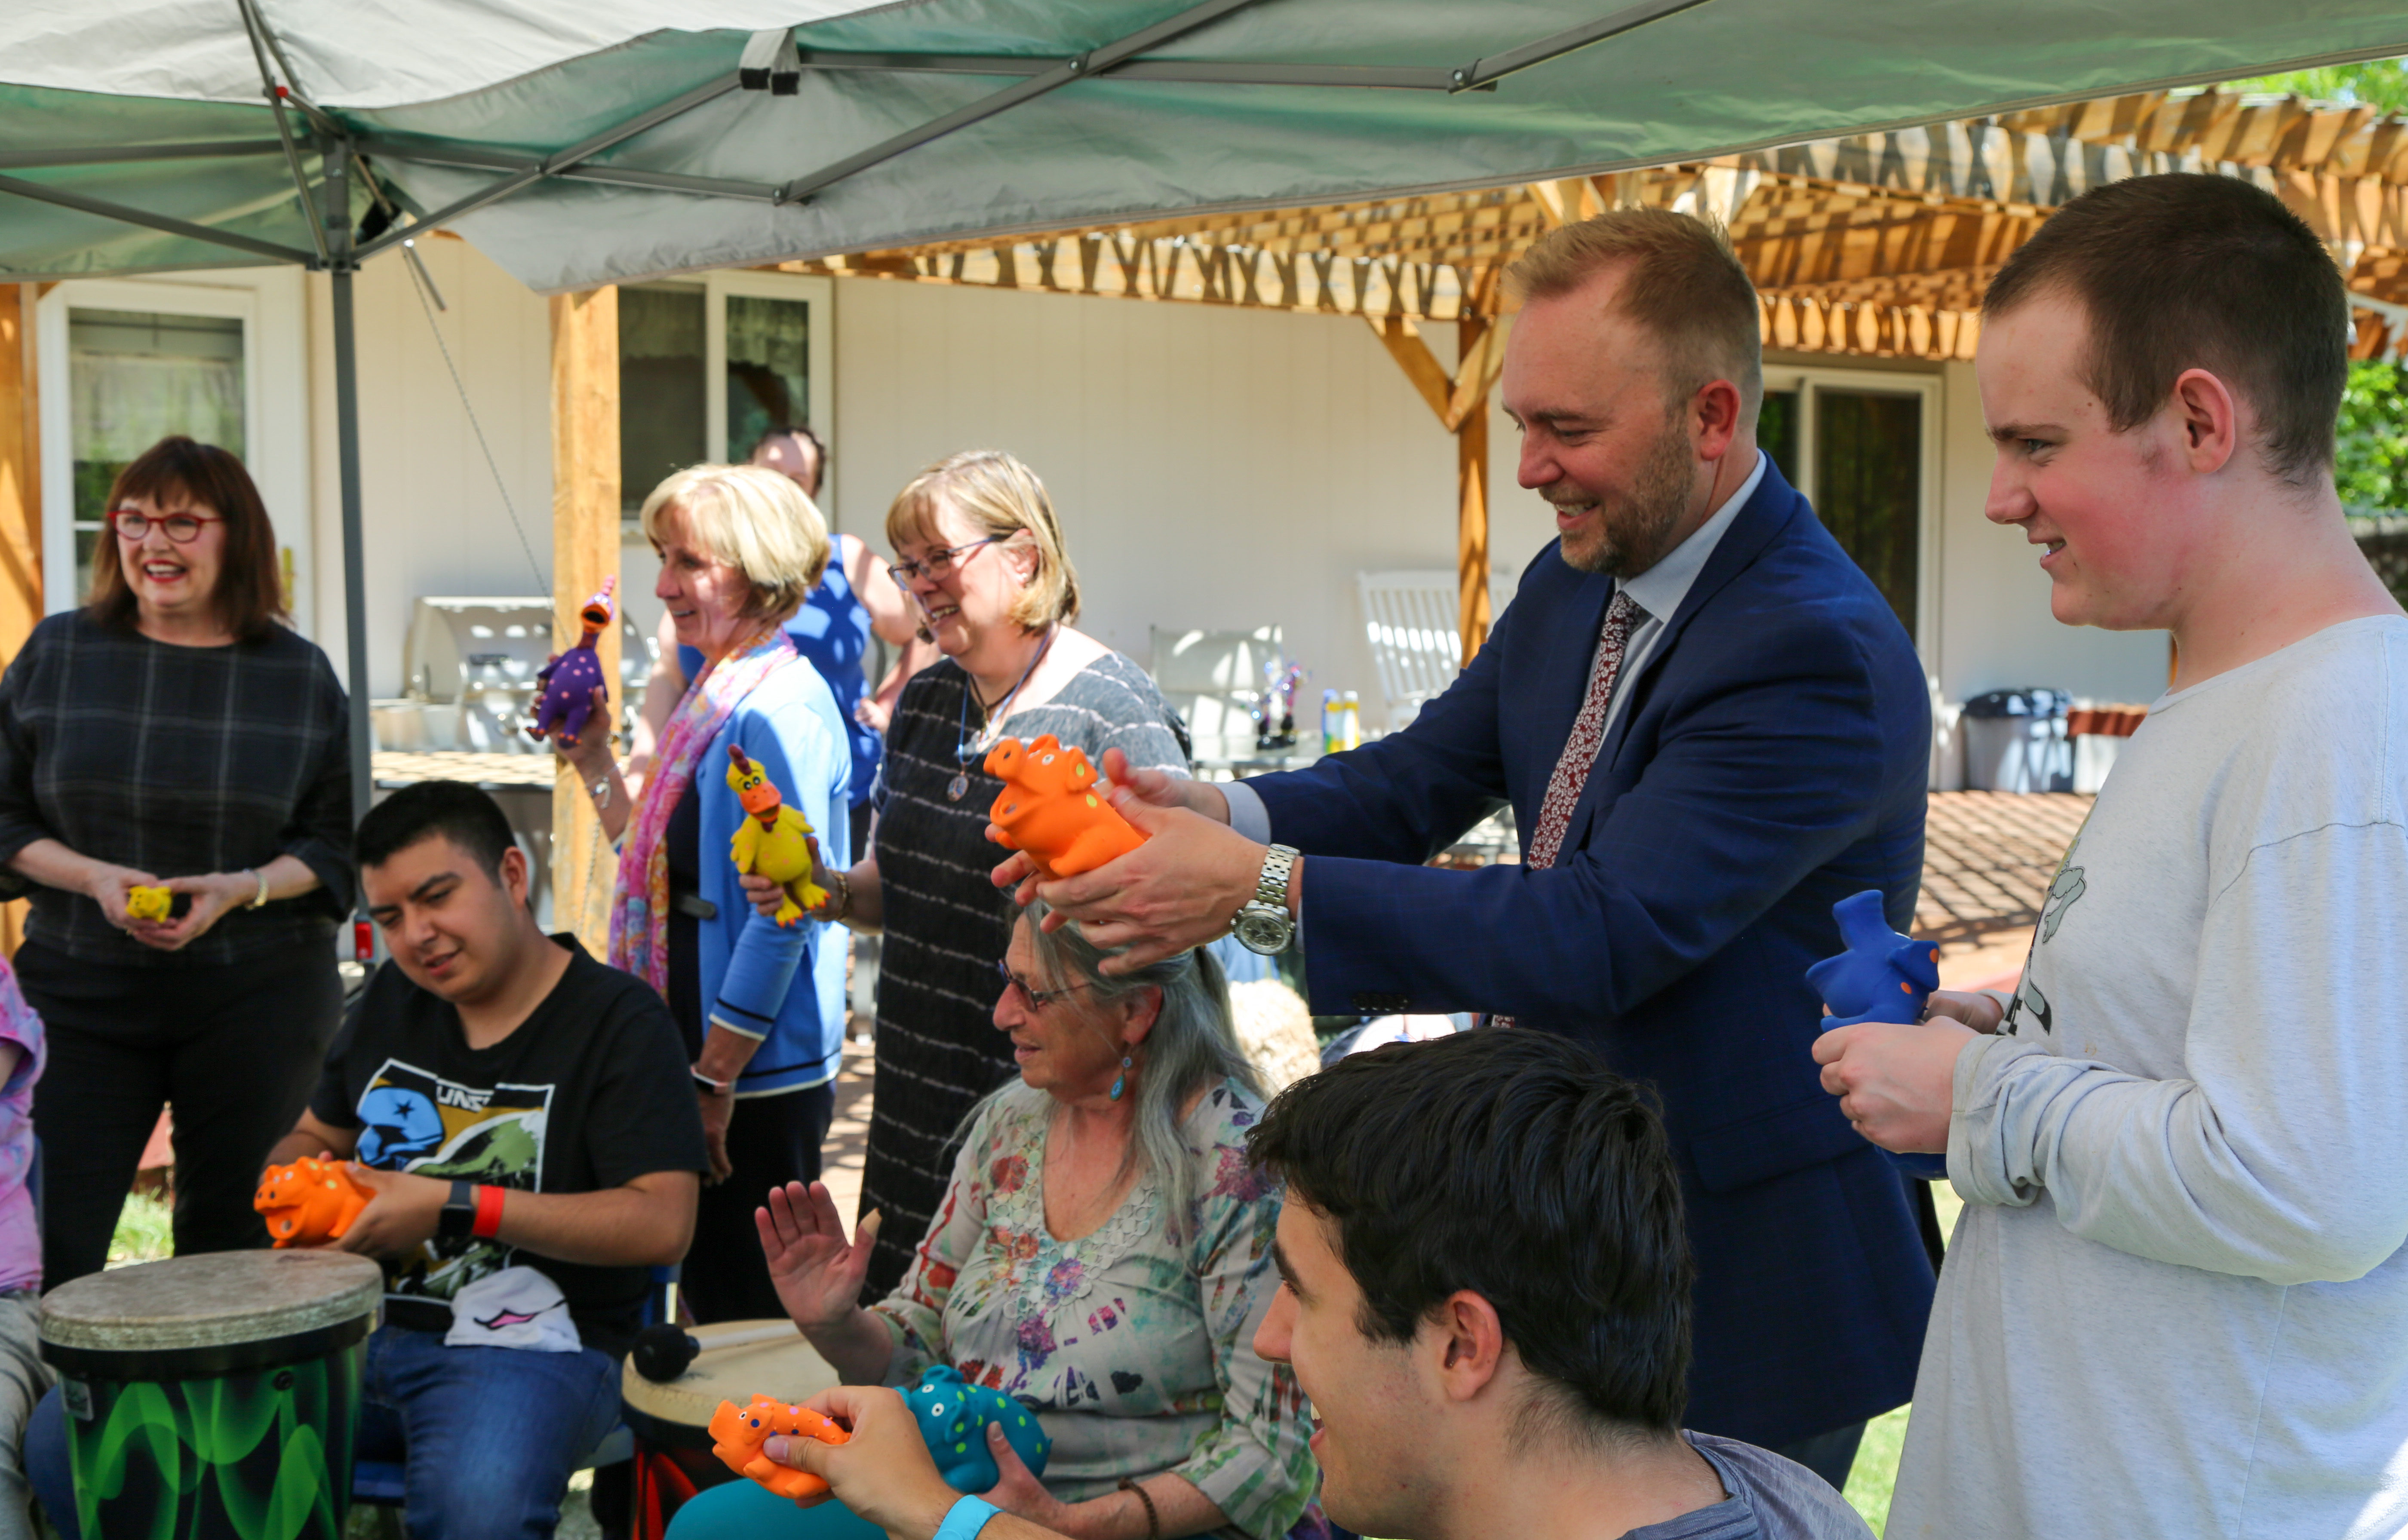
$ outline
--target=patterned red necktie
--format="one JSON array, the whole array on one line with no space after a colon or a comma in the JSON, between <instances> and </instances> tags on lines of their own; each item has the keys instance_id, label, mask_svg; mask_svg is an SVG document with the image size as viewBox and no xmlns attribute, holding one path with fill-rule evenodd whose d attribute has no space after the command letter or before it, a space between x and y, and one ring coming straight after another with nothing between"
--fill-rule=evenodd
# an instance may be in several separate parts
<instances>
[{"instance_id":1,"label":"patterned red necktie","mask_svg":"<svg viewBox=\"0 0 2408 1540\"><path fill-rule=\"evenodd\" d=\"M1625 591L1617 589L1606 613L1593 663L1586 695L1555 768L1525 858L1526 864L1538 870L1553 866L1603 741L1612 692L1640 608Z\"/></svg>"},{"instance_id":2,"label":"patterned red necktie","mask_svg":"<svg viewBox=\"0 0 2408 1540\"><path fill-rule=\"evenodd\" d=\"M1525 858L1525 864L1535 870L1553 866L1602 743L1612 692L1640 606L1618 587L1604 619L1585 696L1551 778ZM1510 1028L1516 1024L1513 1016L1491 1014L1484 1020L1488 1027Z\"/></svg>"}]
</instances>

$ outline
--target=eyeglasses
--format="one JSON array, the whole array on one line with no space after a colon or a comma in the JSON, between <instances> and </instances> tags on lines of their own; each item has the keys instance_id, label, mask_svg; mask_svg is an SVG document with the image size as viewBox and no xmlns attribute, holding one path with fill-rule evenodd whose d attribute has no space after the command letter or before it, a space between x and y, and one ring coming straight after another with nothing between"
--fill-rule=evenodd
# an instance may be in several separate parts
<instances>
[{"instance_id":1,"label":"eyeglasses","mask_svg":"<svg viewBox=\"0 0 2408 1540\"><path fill-rule=\"evenodd\" d=\"M932 552L922 562L897 562L888 569L896 585L907 589L924 577L932 581L941 581L952 573L962 554L1011 537L1008 536L991 536L956 547L940 549Z\"/></svg>"},{"instance_id":2,"label":"eyeglasses","mask_svg":"<svg viewBox=\"0 0 2408 1540\"><path fill-rule=\"evenodd\" d=\"M1012 972L1007 962L997 961L995 965L996 971L1017 996L1025 1009L1034 1012L1039 1010L1081 989L1092 987L1092 981L1082 982L1053 991L1035 991Z\"/></svg>"},{"instance_id":3,"label":"eyeglasses","mask_svg":"<svg viewBox=\"0 0 2408 1540\"><path fill-rule=\"evenodd\" d=\"M189 544L195 540L206 523L223 521L222 517L179 512L157 518L130 510L120 510L110 515L110 521L119 537L129 542L138 542L146 537L153 524L157 524L174 544Z\"/></svg>"}]
</instances>

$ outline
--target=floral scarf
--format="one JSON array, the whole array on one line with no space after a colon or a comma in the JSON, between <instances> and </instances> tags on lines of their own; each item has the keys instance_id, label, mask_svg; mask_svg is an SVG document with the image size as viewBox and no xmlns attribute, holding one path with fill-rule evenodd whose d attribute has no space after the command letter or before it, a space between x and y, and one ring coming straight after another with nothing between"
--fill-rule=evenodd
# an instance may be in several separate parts
<instances>
[{"instance_id":1,"label":"floral scarf","mask_svg":"<svg viewBox=\"0 0 2408 1540\"><path fill-rule=\"evenodd\" d=\"M799 656L782 627L774 624L738 647L702 673L681 698L657 744L653 763L623 843L614 889L609 939L610 965L642 977L666 997L667 926L670 905L666 833L672 815L701 767L698 763L736 707L779 666Z\"/></svg>"}]
</instances>

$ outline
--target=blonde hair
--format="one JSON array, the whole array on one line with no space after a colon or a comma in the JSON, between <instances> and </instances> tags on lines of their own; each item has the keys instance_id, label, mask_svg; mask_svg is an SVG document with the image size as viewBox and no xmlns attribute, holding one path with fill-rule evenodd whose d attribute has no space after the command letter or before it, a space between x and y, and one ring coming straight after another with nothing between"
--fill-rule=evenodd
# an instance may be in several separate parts
<instances>
[{"instance_id":1,"label":"blonde hair","mask_svg":"<svg viewBox=\"0 0 2408 1540\"><path fill-rule=\"evenodd\" d=\"M939 501L949 504L999 543L1025 532L1038 561L1021 596L1011 605L1010 619L1030 631L1076 619L1080 606L1076 572L1066 550L1054 507L1040 478L1023 463L999 449L961 451L928 466L902 489L891 505L885 525L889 545L898 551L906 542L941 540L936 524Z\"/></svg>"},{"instance_id":2,"label":"blonde hair","mask_svg":"<svg viewBox=\"0 0 2408 1540\"><path fill-rule=\"evenodd\" d=\"M1757 294L1722 224L1663 208L1624 208L1562 226L1535 242L1503 275L1507 293L1515 300L1560 298L1612 266L1628 264L1614 307L1656 335L1665 352L1665 385L1671 403L1680 405L1714 378L1729 379L1741 392L1743 421L1753 424L1762 402L1761 333Z\"/></svg>"},{"instance_id":3,"label":"blonde hair","mask_svg":"<svg viewBox=\"0 0 2408 1540\"><path fill-rule=\"evenodd\" d=\"M687 467L664 479L645 499L638 518L645 536L658 547L661 524L673 511L681 517L685 539L703 553L738 568L752 586L746 615L781 621L796 611L820 581L830 555L830 538L823 515L797 484L784 475L755 466L704 463Z\"/></svg>"}]
</instances>

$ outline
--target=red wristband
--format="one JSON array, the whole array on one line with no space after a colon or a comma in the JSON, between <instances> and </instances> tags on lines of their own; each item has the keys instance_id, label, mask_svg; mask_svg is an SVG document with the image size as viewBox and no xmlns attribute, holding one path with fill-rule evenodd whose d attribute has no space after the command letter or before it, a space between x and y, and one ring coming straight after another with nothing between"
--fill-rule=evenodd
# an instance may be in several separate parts
<instances>
[{"instance_id":1,"label":"red wristband","mask_svg":"<svg viewBox=\"0 0 2408 1540\"><path fill-rule=\"evenodd\" d=\"M484 1185L477 1188L477 1205L471 1234L479 1238L492 1238L496 1235L502 1216L506 1189L496 1186Z\"/></svg>"}]
</instances>

